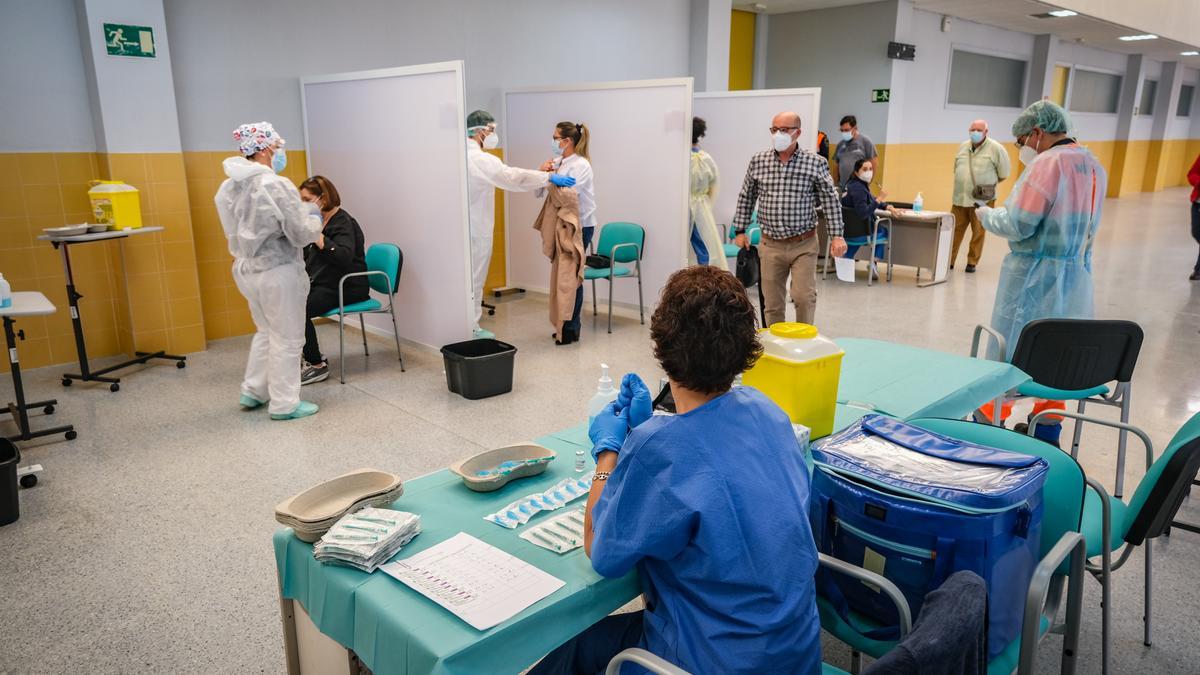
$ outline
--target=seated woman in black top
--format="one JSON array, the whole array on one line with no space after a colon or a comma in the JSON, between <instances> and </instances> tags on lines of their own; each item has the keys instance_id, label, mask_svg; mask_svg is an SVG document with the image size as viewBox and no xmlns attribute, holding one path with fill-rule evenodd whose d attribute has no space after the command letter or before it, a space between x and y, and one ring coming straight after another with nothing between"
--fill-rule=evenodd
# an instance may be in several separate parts
<instances>
[{"instance_id":1,"label":"seated woman in black top","mask_svg":"<svg viewBox=\"0 0 1200 675\"><path fill-rule=\"evenodd\" d=\"M867 224L869 229L874 227L877 210L887 210L894 213L895 208L882 201L888 194L881 190L878 199L871 193L870 184L873 177L873 162L868 159L858 159L854 166L854 173L846 185L846 192L841 199L842 206L853 210L856 215ZM859 248L868 241L864 238L858 242L847 238L848 247L844 257L853 259ZM883 258L885 254L885 244L879 243L870 262L870 273L877 279L875 258ZM880 240L886 241L888 234L886 227L880 227L878 236Z\"/></svg>"},{"instance_id":2,"label":"seated woman in black top","mask_svg":"<svg viewBox=\"0 0 1200 675\"><path fill-rule=\"evenodd\" d=\"M306 341L303 349L302 386L328 378L328 364L320 349L312 319L339 307L339 282L344 274L366 271L364 235L356 220L341 207L340 197L334 185L325 177L319 175L308 178L300 186L299 191L303 200L317 204L321 211L324 225L321 238L304 249L305 264L310 280L310 289L307 301ZM344 301L346 305L366 300L370 297L367 277L353 277L344 284Z\"/></svg>"}]
</instances>

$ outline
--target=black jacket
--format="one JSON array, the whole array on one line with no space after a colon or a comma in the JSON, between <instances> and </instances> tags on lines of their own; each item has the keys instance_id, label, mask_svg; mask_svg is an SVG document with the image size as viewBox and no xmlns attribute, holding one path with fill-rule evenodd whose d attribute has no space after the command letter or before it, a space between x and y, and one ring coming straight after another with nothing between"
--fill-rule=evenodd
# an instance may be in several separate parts
<instances>
[{"instance_id":1,"label":"black jacket","mask_svg":"<svg viewBox=\"0 0 1200 675\"><path fill-rule=\"evenodd\" d=\"M877 200L871 193L869 185L856 175L849 180L846 185L846 193L841 199L841 203L844 207L851 208L859 218L866 222L868 226L872 226L876 219L875 210L886 208L886 204Z\"/></svg>"},{"instance_id":2,"label":"black jacket","mask_svg":"<svg viewBox=\"0 0 1200 675\"><path fill-rule=\"evenodd\" d=\"M355 219L343 209L339 209L330 219L323 230L325 248L319 249L314 243L304 249L305 263L311 286L331 288L336 294L341 276L349 273L366 271L364 237L362 230ZM346 304L366 300L369 295L368 278L356 276L345 283L345 300Z\"/></svg>"}]
</instances>

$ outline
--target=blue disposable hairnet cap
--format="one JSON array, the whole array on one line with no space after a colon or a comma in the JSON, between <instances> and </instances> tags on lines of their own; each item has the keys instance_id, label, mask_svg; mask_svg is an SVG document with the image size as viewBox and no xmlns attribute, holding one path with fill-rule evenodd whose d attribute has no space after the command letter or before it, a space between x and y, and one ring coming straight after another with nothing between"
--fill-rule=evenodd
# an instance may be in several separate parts
<instances>
[{"instance_id":1,"label":"blue disposable hairnet cap","mask_svg":"<svg viewBox=\"0 0 1200 675\"><path fill-rule=\"evenodd\" d=\"M466 121L467 130L475 129L486 126L495 122L495 118L488 112L484 110L476 110L467 115Z\"/></svg>"},{"instance_id":2,"label":"blue disposable hairnet cap","mask_svg":"<svg viewBox=\"0 0 1200 675\"><path fill-rule=\"evenodd\" d=\"M1071 123L1068 113L1060 106L1050 101L1040 100L1027 107L1014 122L1011 129L1014 136L1019 137L1027 135L1036 127L1047 133L1066 133L1070 127Z\"/></svg>"}]
</instances>

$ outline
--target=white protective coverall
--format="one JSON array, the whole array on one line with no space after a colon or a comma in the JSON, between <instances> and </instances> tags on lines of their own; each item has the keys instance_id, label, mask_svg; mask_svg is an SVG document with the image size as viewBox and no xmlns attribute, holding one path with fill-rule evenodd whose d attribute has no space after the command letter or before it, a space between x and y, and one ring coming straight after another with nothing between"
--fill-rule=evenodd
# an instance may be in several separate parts
<instances>
[{"instance_id":1,"label":"white protective coverall","mask_svg":"<svg viewBox=\"0 0 1200 675\"><path fill-rule=\"evenodd\" d=\"M499 157L484 151L474 139L467 139L468 188L472 267L472 282L475 328L479 328L479 323L482 313L483 290L492 254L495 217L495 188L517 192L526 192L545 187L549 179L549 173L507 166Z\"/></svg>"},{"instance_id":2,"label":"white protective coverall","mask_svg":"<svg viewBox=\"0 0 1200 675\"><path fill-rule=\"evenodd\" d=\"M221 184L214 200L234 260L233 275L238 288L247 300L257 330L252 341L241 393L260 401L269 401L270 414L289 414L299 406L300 377L300 356L304 341L305 310L309 284L302 257L303 247L318 240L322 227L322 220L316 209L303 203L297 189L290 180L278 175L268 166L236 156L224 159L223 166L228 179Z\"/></svg>"}]
</instances>

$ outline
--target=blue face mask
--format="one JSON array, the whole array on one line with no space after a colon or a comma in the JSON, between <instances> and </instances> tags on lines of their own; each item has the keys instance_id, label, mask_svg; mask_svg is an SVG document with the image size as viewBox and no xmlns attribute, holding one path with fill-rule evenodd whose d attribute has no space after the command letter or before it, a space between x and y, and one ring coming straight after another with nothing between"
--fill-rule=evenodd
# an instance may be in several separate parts
<instances>
[{"instance_id":1,"label":"blue face mask","mask_svg":"<svg viewBox=\"0 0 1200 675\"><path fill-rule=\"evenodd\" d=\"M287 162L286 151L282 148L277 148L272 158L272 168L276 174L280 173L285 169Z\"/></svg>"},{"instance_id":2,"label":"blue face mask","mask_svg":"<svg viewBox=\"0 0 1200 675\"><path fill-rule=\"evenodd\" d=\"M552 139L552 151L555 157L562 156L563 152L563 148L559 145L562 139Z\"/></svg>"},{"instance_id":3,"label":"blue face mask","mask_svg":"<svg viewBox=\"0 0 1200 675\"><path fill-rule=\"evenodd\" d=\"M969 134L970 139L973 144L977 144L981 143L984 138L984 133L979 131L970 131Z\"/></svg>"},{"instance_id":4,"label":"blue face mask","mask_svg":"<svg viewBox=\"0 0 1200 675\"><path fill-rule=\"evenodd\" d=\"M853 131L842 131L841 136L842 140L847 142L853 139Z\"/></svg>"}]
</instances>

